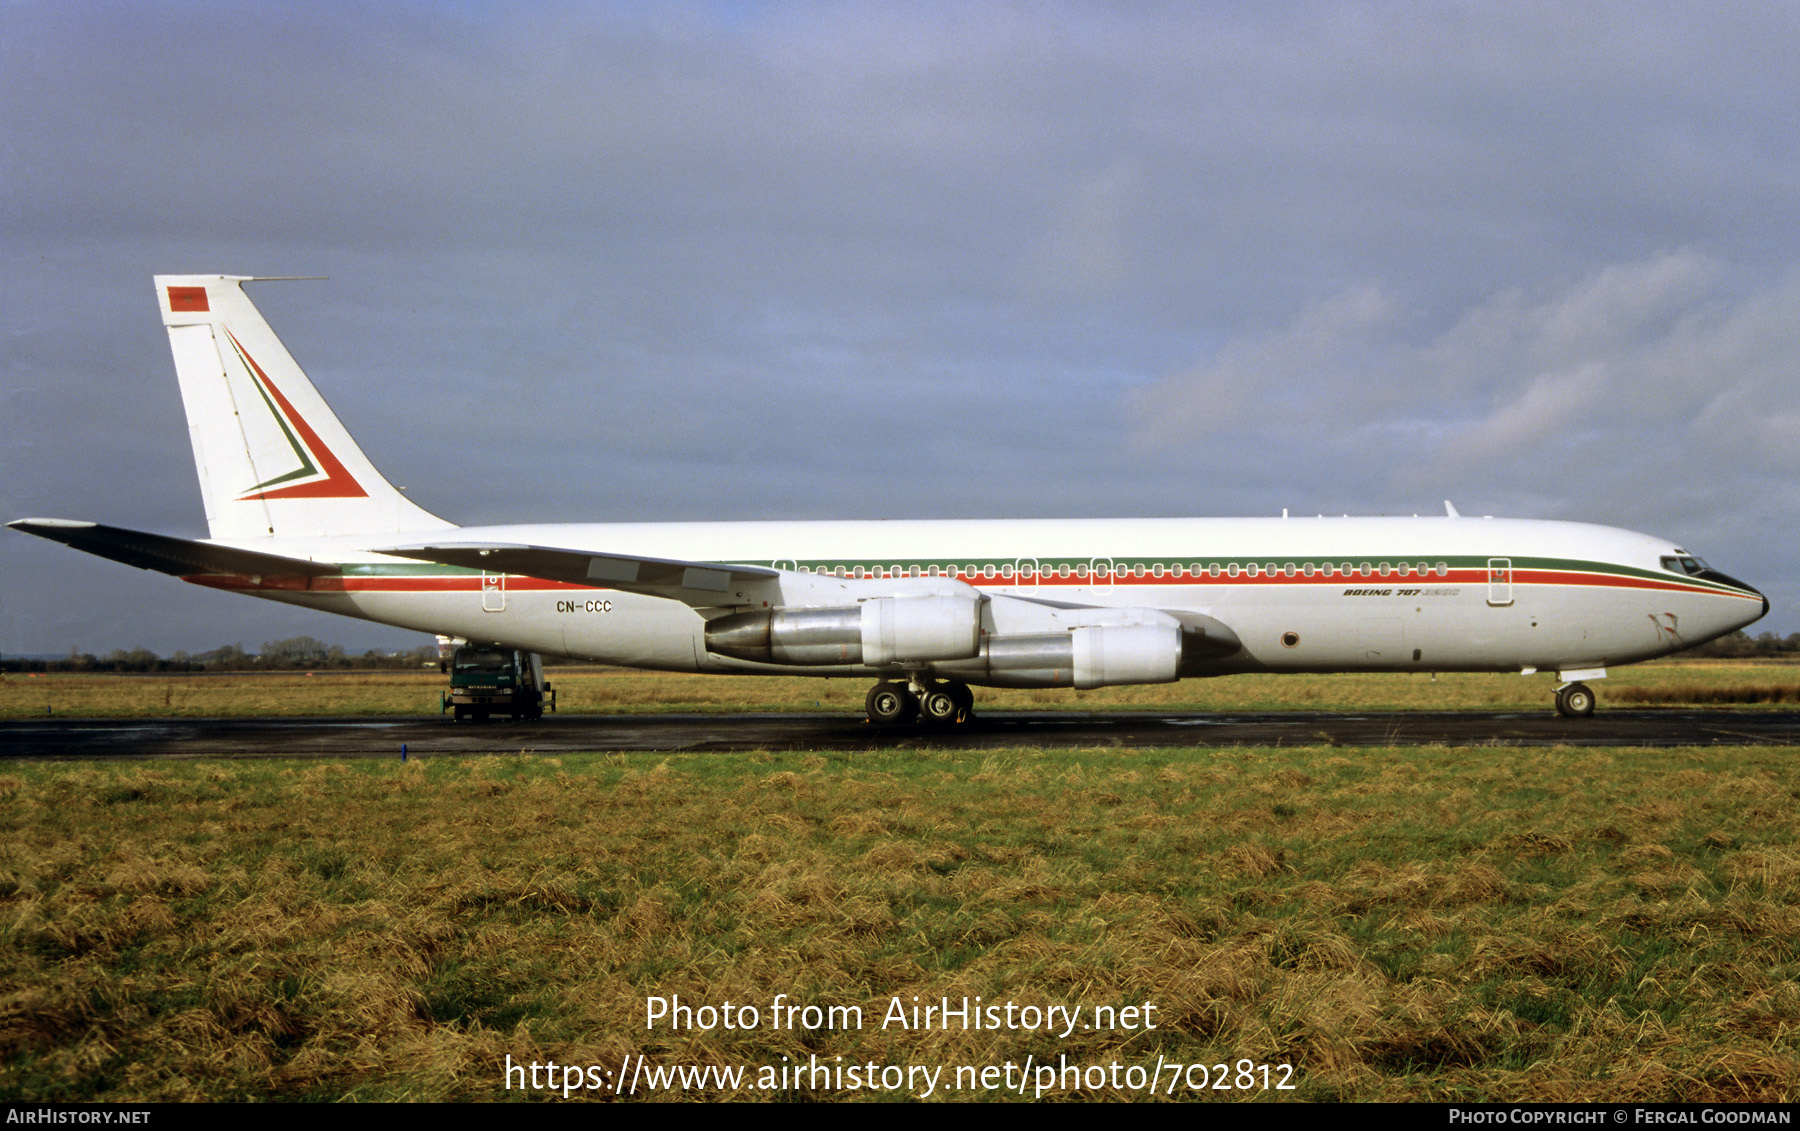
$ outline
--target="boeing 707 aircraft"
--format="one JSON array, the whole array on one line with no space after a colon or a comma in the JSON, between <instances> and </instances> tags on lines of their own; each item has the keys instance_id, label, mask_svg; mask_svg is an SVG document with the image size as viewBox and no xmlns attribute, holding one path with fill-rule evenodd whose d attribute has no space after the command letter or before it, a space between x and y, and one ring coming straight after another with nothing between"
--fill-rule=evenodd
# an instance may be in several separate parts
<instances>
[{"instance_id":1,"label":"boeing 707 aircraft","mask_svg":"<svg viewBox=\"0 0 1800 1131\"><path fill-rule=\"evenodd\" d=\"M1026 521L858 521L456 526L413 505L371 465L243 291L249 276L157 276L155 284L187 415L211 537L198 541L57 518L20 519L10 526L113 560L203 585L480 643L666 671L874 678L866 703L871 721L952 723L970 716L973 686L1090 688L1252 672L1427 671L1555 672L1557 709L1567 716L1591 715L1596 700L1586 683L1615 666L1669 654L1753 623L1769 610L1762 594L1664 539L1591 524L1461 517L1447 503L1444 517Z\"/></svg>"}]
</instances>

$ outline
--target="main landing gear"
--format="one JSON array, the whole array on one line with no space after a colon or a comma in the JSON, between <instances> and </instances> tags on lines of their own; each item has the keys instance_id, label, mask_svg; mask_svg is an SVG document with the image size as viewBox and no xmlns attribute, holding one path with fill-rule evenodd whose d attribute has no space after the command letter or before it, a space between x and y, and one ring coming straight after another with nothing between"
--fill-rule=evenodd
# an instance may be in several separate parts
<instances>
[{"instance_id":1,"label":"main landing gear","mask_svg":"<svg viewBox=\"0 0 1800 1131\"><path fill-rule=\"evenodd\" d=\"M898 725L917 720L929 726L949 726L966 722L973 715L973 697L969 687L957 681L925 680L915 676L906 681L885 680L875 685L868 693L865 704L870 722L879 725Z\"/></svg>"},{"instance_id":2,"label":"main landing gear","mask_svg":"<svg viewBox=\"0 0 1800 1131\"><path fill-rule=\"evenodd\" d=\"M1594 713L1596 702L1595 694L1585 683L1573 682L1558 688L1555 694L1555 702L1558 713L1567 718L1586 718Z\"/></svg>"}]
</instances>

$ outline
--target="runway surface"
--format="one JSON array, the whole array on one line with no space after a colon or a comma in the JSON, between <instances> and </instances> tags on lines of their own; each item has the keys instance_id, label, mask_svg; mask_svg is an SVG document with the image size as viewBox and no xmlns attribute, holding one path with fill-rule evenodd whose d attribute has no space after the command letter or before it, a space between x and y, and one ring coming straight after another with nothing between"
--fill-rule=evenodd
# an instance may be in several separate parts
<instances>
[{"instance_id":1,"label":"runway surface","mask_svg":"<svg viewBox=\"0 0 1800 1131\"><path fill-rule=\"evenodd\" d=\"M1800 745L1800 712L1648 710L1607 710L1585 720L1566 720L1550 712L1407 712L1347 714L1296 712L1221 714L1026 712L986 714L958 728L874 727L858 718L826 714L552 716L538 722L454 723L441 717L0 720L0 757L50 759L257 757L349 758L441 755L591 751L677 751L943 749L1067 746L1446 745L1535 746Z\"/></svg>"}]
</instances>

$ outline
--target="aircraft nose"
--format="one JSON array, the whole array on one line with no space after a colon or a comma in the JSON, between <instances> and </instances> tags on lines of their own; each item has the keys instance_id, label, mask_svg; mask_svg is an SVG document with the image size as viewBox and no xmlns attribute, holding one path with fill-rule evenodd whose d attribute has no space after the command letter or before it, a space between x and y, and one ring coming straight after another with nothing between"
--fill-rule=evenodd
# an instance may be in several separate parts
<instances>
[{"instance_id":1,"label":"aircraft nose","mask_svg":"<svg viewBox=\"0 0 1800 1131\"><path fill-rule=\"evenodd\" d=\"M1715 570L1708 569L1701 574L1703 578L1723 583L1761 600L1761 610L1754 616L1746 618L1743 624L1747 625L1759 620L1769 612L1770 602L1766 595L1745 583Z\"/></svg>"}]
</instances>

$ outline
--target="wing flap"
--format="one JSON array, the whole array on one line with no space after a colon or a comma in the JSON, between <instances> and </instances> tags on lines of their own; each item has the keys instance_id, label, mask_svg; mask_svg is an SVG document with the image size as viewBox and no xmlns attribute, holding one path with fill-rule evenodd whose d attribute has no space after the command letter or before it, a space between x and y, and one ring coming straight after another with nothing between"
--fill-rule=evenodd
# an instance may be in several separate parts
<instances>
[{"instance_id":1,"label":"wing flap","mask_svg":"<svg viewBox=\"0 0 1800 1131\"><path fill-rule=\"evenodd\" d=\"M184 577L199 575L316 576L338 573L338 566L216 544L172 537L89 522L59 519L29 518L7 523L11 528L52 540L82 551L139 568Z\"/></svg>"},{"instance_id":2,"label":"wing flap","mask_svg":"<svg viewBox=\"0 0 1800 1131\"><path fill-rule=\"evenodd\" d=\"M769 586L781 573L771 568L750 565L668 559L529 545L494 543L441 543L377 548L374 552L495 573L527 576L668 598L697 607L713 607L757 599L750 594Z\"/></svg>"}]
</instances>

